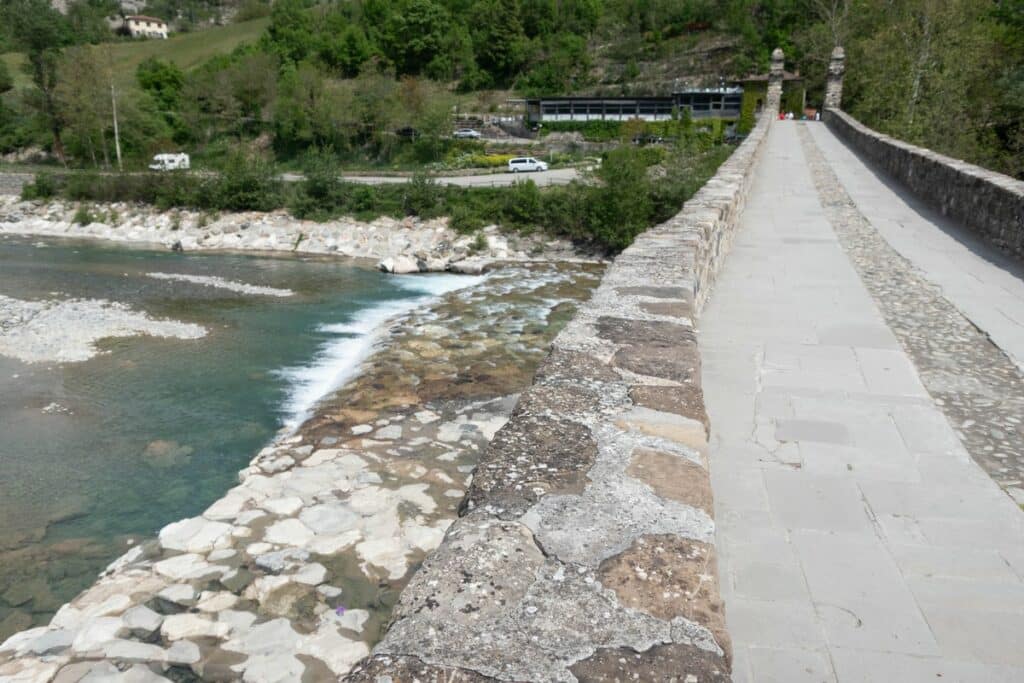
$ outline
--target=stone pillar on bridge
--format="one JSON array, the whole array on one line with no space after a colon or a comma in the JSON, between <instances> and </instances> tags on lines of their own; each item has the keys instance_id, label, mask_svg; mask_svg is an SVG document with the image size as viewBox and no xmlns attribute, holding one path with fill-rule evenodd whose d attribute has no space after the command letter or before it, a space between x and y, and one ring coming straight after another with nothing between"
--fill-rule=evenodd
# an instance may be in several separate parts
<instances>
[{"instance_id":1,"label":"stone pillar on bridge","mask_svg":"<svg viewBox=\"0 0 1024 683\"><path fill-rule=\"evenodd\" d=\"M780 110L781 104L784 70L784 54L781 48L776 48L772 53L766 99L765 111L767 115L776 118Z\"/></svg>"},{"instance_id":2,"label":"stone pillar on bridge","mask_svg":"<svg viewBox=\"0 0 1024 683\"><path fill-rule=\"evenodd\" d=\"M824 109L841 109L842 99L843 80L845 69L845 50L840 46L836 46L833 50L831 56L828 71L824 102Z\"/></svg>"}]
</instances>

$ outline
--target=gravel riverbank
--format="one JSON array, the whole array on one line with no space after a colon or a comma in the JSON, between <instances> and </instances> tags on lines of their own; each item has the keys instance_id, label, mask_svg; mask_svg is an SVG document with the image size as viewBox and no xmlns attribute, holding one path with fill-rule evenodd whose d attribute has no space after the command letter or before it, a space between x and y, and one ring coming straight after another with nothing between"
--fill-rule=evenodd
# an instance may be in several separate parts
<instances>
[{"instance_id":1,"label":"gravel riverbank","mask_svg":"<svg viewBox=\"0 0 1024 683\"><path fill-rule=\"evenodd\" d=\"M94 221L84 225L74 221L78 205L67 202L26 202L12 196L0 197L0 234L33 235L98 239L155 245L184 250L244 250L323 254L376 260L380 269L396 273L435 272L449 271L478 274L497 261L595 261L594 255L579 252L571 243L546 236L524 236L501 233L495 225L482 230L482 238L457 233L449 227L446 217L424 221L413 217L400 220L383 216L369 223L346 218L319 223L295 218L282 211L269 213L251 212L215 214L185 210L161 211L149 206L120 203L88 206Z\"/></svg>"}]
</instances>

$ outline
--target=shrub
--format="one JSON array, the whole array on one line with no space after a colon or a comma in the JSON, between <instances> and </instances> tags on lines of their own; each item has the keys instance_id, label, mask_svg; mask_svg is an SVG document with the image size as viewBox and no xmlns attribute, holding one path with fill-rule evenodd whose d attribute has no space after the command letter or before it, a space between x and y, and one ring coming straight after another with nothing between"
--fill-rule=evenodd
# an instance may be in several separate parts
<instances>
[{"instance_id":1,"label":"shrub","mask_svg":"<svg viewBox=\"0 0 1024 683\"><path fill-rule=\"evenodd\" d=\"M588 223L589 215L588 204L590 200L588 188L581 183L575 182L567 186L550 188L542 195L544 216L543 224L547 230L554 234L576 240L593 241L588 232Z\"/></svg>"},{"instance_id":2,"label":"shrub","mask_svg":"<svg viewBox=\"0 0 1024 683\"><path fill-rule=\"evenodd\" d=\"M542 223L544 216L540 190L532 180L515 182L505 193L501 214L504 222L520 227L532 227Z\"/></svg>"},{"instance_id":3,"label":"shrub","mask_svg":"<svg viewBox=\"0 0 1024 683\"><path fill-rule=\"evenodd\" d=\"M442 189L433 179L425 174L417 173L409 182L404 184L403 207L407 215L413 215L427 218L436 217L441 206L442 196Z\"/></svg>"},{"instance_id":4,"label":"shrub","mask_svg":"<svg viewBox=\"0 0 1024 683\"><path fill-rule=\"evenodd\" d=\"M279 208L283 202L283 191L276 170L272 164L261 156L238 153L230 156L219 174L208 181L201 202L213 208L237 211L252 210L267 211Z\"/></svg>"},{"instance_id":5,"label":"shrub","mask_svg":"<svg viewBox=\"0 0 1024 683\"><path fill-rule=\"evenodd\" d=\"M488 241L483 232L478 232L470 246L471 253L478 253L487 249L488 245Z\"/></svg>"},{"instance_id":6,"label":"shrub","mask_svg":"<svg viewBox=\"0 0 1024 683\"><path fill-rule=\"evenodd\" d=\"M22 188L21 195L23 200L47 199L56 195L58 191L58 184L56 178L50 173L42 172L35 175L34 182L25 184Z\"/></svg>"},{"instance_id":7,"label":"shrub","mask_svg":"<svg viewBox=\"0 0 1024 683\"><path fill-rule=\"evenodd\" d=\"M468 234L480 229L485 225L484 219L470 206L464 203L457 203L449 210L449 227L461 234Z\"/></svg>"},{"instance_id":8,"label":"shrub","mask_svg":"<svg viewBox=\"0 0 1024 683\"><path fill-rule=\"evenodd\" d=\"M291 206L292 211L297 217L304 218L324 219L337 212L345 203L344 191L345 187L339 175L340 169L332 149L326 149L314 149L307 154L303 161L304 180L299 184Z\"/></svg>"},{"instance_id":9,"label":"shrub","mask_svg":"<svg viewBox=\"0 0 1024 683\"><path fill-rule=\"evenodd\" d=\"M85 226L95 222L95 217L90 209L85 205L79 205L72 219L74 223L81 226Z\"/></svg>"}]
</instances>

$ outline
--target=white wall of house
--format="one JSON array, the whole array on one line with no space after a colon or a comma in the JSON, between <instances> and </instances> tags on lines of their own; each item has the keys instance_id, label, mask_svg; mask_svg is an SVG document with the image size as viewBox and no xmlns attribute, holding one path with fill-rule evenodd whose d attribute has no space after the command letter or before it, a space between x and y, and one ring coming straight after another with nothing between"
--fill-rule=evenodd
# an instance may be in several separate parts
<instances>
[{"instance_id":1,"label":"white wall of house","mask_svg":"<svg viewBox=\"0 0 1024 683\"><path fill-rule=\"evenodd\" d=\"M168 39L168 27L166 23L162 21L150 18L132 17L126 18L126 24L129 34L133 37L157 38Z\"/></svg>"}]
</instances>

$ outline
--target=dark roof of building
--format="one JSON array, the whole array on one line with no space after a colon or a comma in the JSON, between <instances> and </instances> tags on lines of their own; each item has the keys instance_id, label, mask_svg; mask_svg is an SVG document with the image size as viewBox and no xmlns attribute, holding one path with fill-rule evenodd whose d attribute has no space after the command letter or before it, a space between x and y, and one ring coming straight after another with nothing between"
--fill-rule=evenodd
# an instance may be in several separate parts
<instances>
[{"instance_id":1,"label":"dark roof of building","mask_svg":"<svg viewBox=\"0 0 1024 683\"><path fill-rule=\"evenodd\" d=\"M705 94L736 95L741 94L741 90L737 88L712 89L695 89L675 91L670 94L655 96L609 96L589 95L551 96L526 98L526 102L553 101L594 101L617 102L645 102L673 100L677 95L690 94ZM508 100L512 102L521 102L524 100Z\"/></svg>"}]
</instances>

